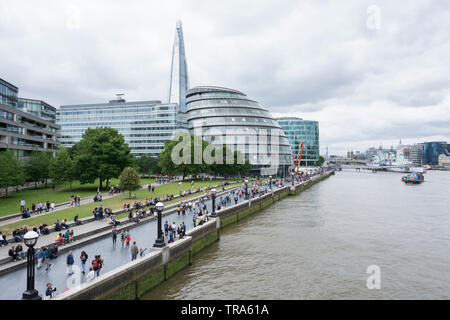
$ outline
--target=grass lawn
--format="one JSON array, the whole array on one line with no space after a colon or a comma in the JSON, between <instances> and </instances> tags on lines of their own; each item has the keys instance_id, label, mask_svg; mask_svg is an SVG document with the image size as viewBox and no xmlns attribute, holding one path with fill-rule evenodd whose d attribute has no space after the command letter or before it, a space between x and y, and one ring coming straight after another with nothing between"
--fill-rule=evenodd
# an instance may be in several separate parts
<instances>
[{"instance_id":1,"label":"grass lawn","mask_svg":"<svg viewBox=\"0 0 450 320\"><path fill-rule=\"evenodd\" d=\"M0 216L3 216L20 212L20 201L24 199L27 207L31 208L32 203L36 204L40 201L45 205L45 201L54 202L56 204L69 201L71 195L79 195L80 198L93 196L97 193L98 181L93 184L86 184L82 185L78 182L72 182L72 190L70 192L69 183L59 184L61 185L55 185L55 191L52 190L52 183L48 183L48 188L45 188L45 184L37 187L37 189L30 189L8 194L8 198L2 197L0 199ZM141 179L141 185L145 185L156 182L154 178L148 178L144 179ZM112 179L109 185L115 185L119 183L119 179Z\"/></svg>"},{"instance_id":2,"label":"grass lawn","mask_svg":"<svg viewBox=\"0 0 450 320\"><path fill-rule=\"evenodd\" d=\"M54 224L57 219L66 219L71 222L77 213L80 219L92 215L92 210L100 204L98 203L91 203L80 206L53 212L45 215L37 216L0 227L0 231L8 235L15 229L26 225L29 230L34 226L38 226L43 223L45 223L50 226ZM164 197L166 194L171 195L178 195L180 190L184 191L191 188L191 181L186 181L179 187L177 182L175 182L155 187L155 192L150 192L146 189L137 190L131 194L136 193L136 200L128 198L129 193L127 192L121 194L115 197L107 199L101 202L102 208L109 208L113 211L120 209L124 203L129 203L132 205L135 201L144 200L157 197ZM195 183L194 188L215 185L226 180L221 180L201 181L197 180ZM188 197L184 197L183 200L198 196L200 194L192 194ZM166 202L165 204L182 201L178 199L176 199L171 202ZM154 182L154 179L149 179L153 182ZM230 182L235 180L231 179ZM235 184L240 185L241 183Z\"/></svg>"}]
</instances>

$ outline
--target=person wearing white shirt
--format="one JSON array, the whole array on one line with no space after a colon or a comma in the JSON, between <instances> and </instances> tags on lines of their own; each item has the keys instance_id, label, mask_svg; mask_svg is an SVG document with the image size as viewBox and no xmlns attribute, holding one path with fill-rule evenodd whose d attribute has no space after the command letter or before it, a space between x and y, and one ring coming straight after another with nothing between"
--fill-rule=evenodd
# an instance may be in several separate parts
<instances>
[{"instance_id":1,"label":"person wearing white shirt","mask_svg":"<svg viewBox=\"0 0 450 320\"><path fill-rule=\"evenodd\" d=\"M52 211L54 211L55 207L55 203L53 201L50 206Z\"/></svg>"},{"instance_id":2,"label":"person wearing white shirt","mask_svg":"<svg viewBox=\"0 0 450 320\"><path fill-rule=\"evenodd\" d=\"M90 266L89 271L86 276L86 282L88 282L94 280L95 276L95 274L92 267L91 268Z\"/></svg>"}]
</instances>

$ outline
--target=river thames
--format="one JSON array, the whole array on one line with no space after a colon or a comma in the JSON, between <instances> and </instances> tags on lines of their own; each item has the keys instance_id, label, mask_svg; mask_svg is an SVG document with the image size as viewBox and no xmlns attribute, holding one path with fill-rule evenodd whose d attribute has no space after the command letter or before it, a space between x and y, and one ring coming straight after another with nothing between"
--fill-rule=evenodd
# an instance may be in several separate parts
<instances>
[{"instance_id":1,"label":"river thames","mask_svg":"<svg viewBox=\"0 0 450 320\"><path fill-rule=\"evenodd\" d=\"M195 256L193 265L183 270L147 294L143 299L450 299L450 172L430 171L425 174L425 182L419 185L409 185L400 181L402 174L382 172L374 173L343 170L296 196L292 196L221 231L221 239ZM367 289L368 266L378 266L380 271L380 289Z\"/></svg>"}]
</instances>

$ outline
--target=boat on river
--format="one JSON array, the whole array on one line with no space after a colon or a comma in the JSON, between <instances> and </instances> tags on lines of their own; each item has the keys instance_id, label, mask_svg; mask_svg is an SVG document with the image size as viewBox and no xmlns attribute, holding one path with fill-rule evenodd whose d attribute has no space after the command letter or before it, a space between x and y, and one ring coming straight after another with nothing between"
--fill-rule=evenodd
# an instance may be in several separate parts
<instances>
[{"instance_id":1,"label":"boat on river","mask_svg":"<svg viewBox=\"0 0 450 320\"><path fill-rule=\"evenodd\" d=\"M406 183L411 183L416 184L424 182L424 178L423 174L419 173L412 172L412 173L406 176L403 176L401 180L402 181Z\"/></svg>"}]
</instances>

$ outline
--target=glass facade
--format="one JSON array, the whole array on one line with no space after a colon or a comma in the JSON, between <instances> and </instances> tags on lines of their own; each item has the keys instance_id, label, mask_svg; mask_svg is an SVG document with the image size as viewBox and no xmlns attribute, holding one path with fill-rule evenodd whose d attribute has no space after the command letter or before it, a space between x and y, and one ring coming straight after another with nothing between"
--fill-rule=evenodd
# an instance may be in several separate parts
<instances>
[{"instance_id":1,"label":"glass facade","mask_svg":"<svg viewBox=\"0 0 450 320\"><path fill-rule=\"evenodd\" d=\"M143 155L156 157L164 148L164 142L172 138L178 124L178 104L163 104L159 101L147 101L127 102L124 100L117 101L113 100L108 103L80 105L61 106L57 113L57 121L61 126L61 143L66 147L71 147L76 143L81 140L82 136L86 129L100 127L110 127L115 129L124 136L125 142L128 143L132 153L136 156L141 156Z\"/></svg>"},{"instance_id":2,"label":"glass facade","mask_svg":"<svg viewBox=\"0 0 450 320\"><path fill-rule=\"evenodd\" d=\"M43 101L23 98L18 98L17 108L23 111L34 115L50 122L55 123L56 119L56 108L48 104Z\"/></svg>"},{"instance_id":3,"label":"glass facade","mask_svg":"<svg viewBox=\"0 0 450 320\"><path fill-rule=\"evenodd\" d=\"M232 89L216 87L196 87L188 90L186 98L188 125L189 130L194 134L215 145L225 145L230 149L240 151L245 159L252 164L251 175L273 175L286 176L292 168L291 151L288 140L272 115L257 102L250 99L243 93Z\"/></svg>"},{"instance_id":4,"label":"glass facade","mask_svg":"<svg viewBox=\"0 0 450 320\"><path fill-rule=\"evenodd\" d=\"M2 79L0 79L0 104L7 105L7 106L16 107L17 103L18 95L18 88L15 86Z\"/></svg>"},{"instance_id":5,"label":"glass facade","mask_svg":"<svg viewBox=\"0 0 450 320\"><path fill-rule=\"evenodd\" d=\"M184 43L184 39L181 21L177 21L175 37L173 48L171 63L171 67L168 102L171 103L175 103L179 104L181 112L186 112L186 93L189 86L189 79L185 51Z\"/></svg>"},{"instance_id":6,"label":"glass facade","mask_svg":"<svg viewBox=\"0 0 450 320\"><path fill-rule=\"evenodd\" d=\"M442 142L426 142L422 144L422 152L423 164L428 165L438 165L439 163L439 156L441 155L450 156L450 145L446 144L448 143L444 141Z\"/></svg>"},{"instance_id":7,"label":"glass facade","mask_svg":"<svg viewBox=\"0 0 450 320\"><path fill-rule=\"evenodd\" d=\"M58 149L60 127L55 124L56 109L43 101L30 99L18 98L18 88L0 78L0 152L9 149L18 157L28 157L33 150L56 153Z\"/></svg>"},{"instance_id":8,"label":"glass facade","mask_svg":"<svg viewBox=\"0 0 450 320\"><path fill-rule=\"evenodd\" d=\"M278 118L278 123L283 130L289 141L293 154L294 162L299 153L301 142L304 141L304 146L300 165L305 166L314 166L318 160L320 151L319 144L319 123L315 121L304 120L300 118L290 117L286 117L282 118Z\"/></svg>"}]
</instances>

